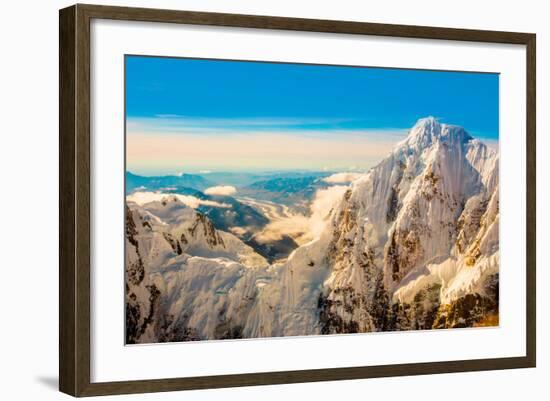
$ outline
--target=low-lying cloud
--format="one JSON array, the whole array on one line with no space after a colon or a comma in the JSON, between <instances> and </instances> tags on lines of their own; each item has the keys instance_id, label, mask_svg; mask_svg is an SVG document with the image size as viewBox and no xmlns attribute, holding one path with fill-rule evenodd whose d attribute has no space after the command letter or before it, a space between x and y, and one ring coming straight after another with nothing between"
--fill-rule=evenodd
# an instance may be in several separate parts
<instances>
[{"instance_id":1,"label":"low-lying cloud","mask_svg":"<svg viewBox=\"0 0 550 401\"><path fill-rule=\"evenodd\" d=\"M312 236L312 239L320 236L324 230L330 216L330 212L338 203L343 197L345 192L347 191L349 187L344 185L337 185L324 189L320 189L317 191L315 199L311 207L311 215L309 223L310 232Z\"/></svg>"},{"instance_id":2,"label":"low-lying cloud","mask_svg":"<svg viewBox=\"0 0 550 401\"><path fill-rule=\"evenodd\" d=\"M300 245L309 241L309 236L307 232L309 227L309 221L308 217L298 214L289 216L274 220L264 227L262 231L255 235L254 238L259 244L265 244L283 239L283 237L288 236L292 238Z\"/></svg>"},{"instance_id":3,"label":"low-lying cloud","mask_svg":"<svg viewBox=\"0 0 550 401\"><path fill-rule=\"evenodd\" d=\"M336 173L324 178L323 180L328 183L334 184L345 183L349 183L361 177L363 174L359 173L349 172L345 172L341 173Z\"/></svg>"},{"instance_id":4,"label":"low-lying cloud","mask_svg":"<svg viewBox=\"0 0 550 401\"><path fill-rule=\"evenodd\" d=\"M235 187L233 186L215 186L207 188L204 192L205 194L212 195L218 195L229 196L235 194L237 191Z\"/></svg>"},{"instance_id":5,"label":"low-lying cloud","mask_svg":"<svg viewBox=\"0 0 550 401\"><path fill-rule=\"evenodd\" d=\"M241 236L245 235L248 231L247 229L242 227L234 226L235 227L230 227L229 230L231 233L237 236Z\"/></svg>"},{"instance_id":6,"label":"low-lying cloud","mask_svg":"<svg viewBox=\"0 0 550 401\"><path fill-rule=\"evenodd\" d=\"M135 203L141 205L156 201L161 201L166 198L176 198L187 206L196 209L202 205L207 206L223 208L230 208L231 205L210 200L201 199L191 195L171 194L159 192L135 192L127 196L127 200Z\"/></svg>"},{"instance_id":7,"label":"low-lying cloud","mask_svg":"<svg viewBox=\"0 0 550 401\"><path fill-rule=\"evenodd\" d=\"M335 185L328 188L317 190L316 194L311 206L309 215L297 214L289 214L276 218L271 222L259 233L254 237L257 242L262 243L267 243L279 240L286 236L293 238L299 246L314 239L319 238L329 221L331 211L338 203L343 196L345 192L349 187L342 185Z\"/></svg>"}]
</instances>

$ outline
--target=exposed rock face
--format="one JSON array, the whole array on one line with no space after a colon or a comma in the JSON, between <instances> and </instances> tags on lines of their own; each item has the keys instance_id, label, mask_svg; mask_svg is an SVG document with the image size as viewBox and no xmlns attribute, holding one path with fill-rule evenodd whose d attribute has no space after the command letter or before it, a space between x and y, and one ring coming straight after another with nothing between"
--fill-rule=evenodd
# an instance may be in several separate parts
<instances>
[{"instance_id":1,"label":"exposed rock face","mask_svg":"<svg viewBox=\"0 0 550 401\"><path fill-rule=\"evenodd\" d=\"M156 287L151 284L147 274L149 270L145 263L140 251L140 241L144 233L151 233L151 226L145 222L142 218L127 207L126 208L126 269L125 274L126 280L125 284L126 290L126 339L127 343L136 343L141 338L154 322L158 305L158 298L160 294Z\"/></svg>"},{"instance_id":2,"label":"exposed rock face","mask_svg":"<svg viewBox=\"0 0 550 401\"><path fill-rule=\"evenodd\" d=\"M498 193L498 155L459 127L441 124L432 117L419 121L389 156L353 183L327 218L326 227L318 238L294 250L286 262L272 265L233 235L216 229L208 218L170 198L142 206L129 204L127 211L127 341L145 342L257 337L463 327L498 324L499 218Z\"/></svg>"},{"instance_id":3,"label":"exposed rock face","mask_svg":"<svg viewBox=\"0 0 550 401\"><path fill-rule=\"evenodd\" d=\"M321 320L326 321L323 331L333 332L394 330L454 327L461 318L469 328L477 321L472 316L462 316L468 309L457 305L472 306L472 299L485 304L487 312L479 313L479 320L488 313L499 313L495 294L487 295L486 282L498 272L498 155L486 148L484 144L472 138L461 128L440 124L433 117L419 121L403 142L399 144L389 157L356 182L333 216L333 239L328 253L334 255L331 265L332 271L321 298ZM450 305L454 305L454 318L441 322L441 315Z\"/></svg>"}]
</instances>

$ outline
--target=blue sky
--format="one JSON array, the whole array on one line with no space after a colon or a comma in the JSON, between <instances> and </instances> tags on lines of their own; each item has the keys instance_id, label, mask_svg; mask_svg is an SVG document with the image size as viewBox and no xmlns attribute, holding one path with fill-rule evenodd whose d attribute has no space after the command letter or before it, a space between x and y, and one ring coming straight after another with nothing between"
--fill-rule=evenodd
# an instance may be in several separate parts
<instances>
[{"instance_id":1,"label":"blue sky","mask_svg":"<svg viewBox=\"0 0 550 401\"><path fill-rule=\"evenodd\" d=\"M373 141L397 141L420 117L435 116L443 122L463 126L474 136L490 141L498 140L499 83L497 74L451 72L295 64L126 56L126 102L128 142L141 140L143 145L150 146L154 138L170 136L186 141L203 148L197 141L199 136L206 138L209 146L216 145L212 138L234 135L233 140L249 141L251 137L264 135L273 140L279 140L278 135L329 138L350 141L350 136ZM200 158L192 161L188 154L182 154L181 160L172 152L164 158L160 149L145 161L146 152L137 152L134 159L128 153L128 166L143 173L155 171L169 173L177 170L224 169L224 164L209 166L207 161L197 163ZM279 168L286 162L289 168L306 168L319 169L324 154L309 165L303 163L294 167L291 159L283 157L278 160L264 160L264 164ZM237 169L238 160L231 160L231 154L227 154L227 169ZM256 163L243 164L243 169L258 168ZM346 163L339 161L336 169L343 170ZM369 160L360 167L367 168L373 161ZM258 148L251 147L251 152L258 153ZM239 160L248 157L240 153ZM220 158L219 153L211 159Z\"/></svg>"}]
</instances>

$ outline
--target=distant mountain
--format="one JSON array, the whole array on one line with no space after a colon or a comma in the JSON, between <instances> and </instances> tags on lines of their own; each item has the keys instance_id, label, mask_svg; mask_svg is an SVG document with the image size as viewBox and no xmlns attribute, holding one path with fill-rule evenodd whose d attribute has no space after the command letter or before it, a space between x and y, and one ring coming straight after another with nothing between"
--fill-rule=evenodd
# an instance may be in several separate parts
<instances>
[{"instance_id":1,"label":"distant mountain","mask_svg":"<svg viewBox=\"0 0 550 401\"><path fill-rule=\"evenodd\" d=\"M249 186L257 182L273 180L274 179L313 177L322 177L330 175L332 173L322 172L296 171L286 171L272 171L259 173L237 172L216 172L200 173L196 174L210 181L214 182L218 185L231 185L241 188Z\"/></svg>"},{"instance_id":2,"label":"distant mountain","mask_svg":"<svg viewBox=\"0 0 550 401\"><path fill-rule=\"evenodd\" d=\"M141 209L130 208L131 221L126 224L127 280L127 331L133 335L129 340L138 343L194 340L431 329L499 325L499 155L459 127L442 124L432 117L418 121L409 134L383 161L353 182L329 213L317 238L295 249L286 261L268 266L263 258L232 235L215 230L207 217L192 211L183 212L169 201ZM287 188L298 188L300 184L292 183ZM284 188L277 184L268 188Z\"/></svg>"},{"instance_id":3,"label":"distant mountain","mask_svg":"<svg viewBox=\"0 0 550 401\"><path fill-rule=\"evenodd\" d=\"M263 179L264 176L260 174L243 172L210 172L208 173L199 173L196 174L210 181L214 182L218 185L229 185L237 187L241 187L246 186L256 181Z\"/></svg>"},{"instance_id":4,"label":"distant mountain","mask_svg":"<svg viewBox=\"0 0 550 401\"><path fill-rule=\"evenodd\" d=\"M239 190L239 195L261 200L270 201L288 206L294 210L306 213L310 202L314 197L318 189L325 188L330 185L322 179L331 173L308 173L312 175L304 174L297 176L292 175L280 176L261 180L253 183Z\"/></svg>"},{"instance_id":5,"label":"distant mountain","mask_svg":"<svg viewBox=\"0 0 550 401\"><path fill-rule=\"evenodd\" d=\"M305 177L291 178L281 177L255 182L247 187L248 189L259 190L263 190L273 192L278 192L295 193L310 188L314 184L322 181L318 176L307 176Z\"/></svg>"},{"instance_id":6,"label":"distant mountain","mask_svg":"<svg viewBox=\"0 0 550 401\"><path fill-rule=\"evenodd\" d=\"M322 178L333 174L333 172L323 171L311 171L307 170L299 171L301 170L293 171L287 171L283 170L281 171L273 171L263 177L263 180L267 180L279 178L296 178L313 177L317 177Z\"/></svg>"},{"instance_id":7,"label":"distant mountain","mask_svg":"<svg viewBox=\"0 0 550 401\"><path fill-rule=\"evenodd\" d=\"M216 184L198 175L188 174L184 174L177 176L139 176L127 171L126 174L126 193L130 193L138 189L154 191L157 190L164 190L168 188L179 187L193 188L194 189L203 190Z\"/></svg>"}]
</instances>

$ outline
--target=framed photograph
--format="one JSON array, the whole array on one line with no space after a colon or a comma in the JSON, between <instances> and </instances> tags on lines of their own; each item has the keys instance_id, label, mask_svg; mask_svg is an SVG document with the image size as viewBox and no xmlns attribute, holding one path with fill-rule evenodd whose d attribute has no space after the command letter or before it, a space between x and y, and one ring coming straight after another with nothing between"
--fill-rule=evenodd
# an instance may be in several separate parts
<instances>
[{"instance_id":1,"label":"framed photograph","mask_svg":"<svg viewBox=\"0 0 550 401\"><path fill-rule=\"evenodd\" d=\"M60 391L76 396L133 393L533 367L536 361L535 266L535 34L258 16L81 5L60 10Z\"/></svg>"}]
</instances>

